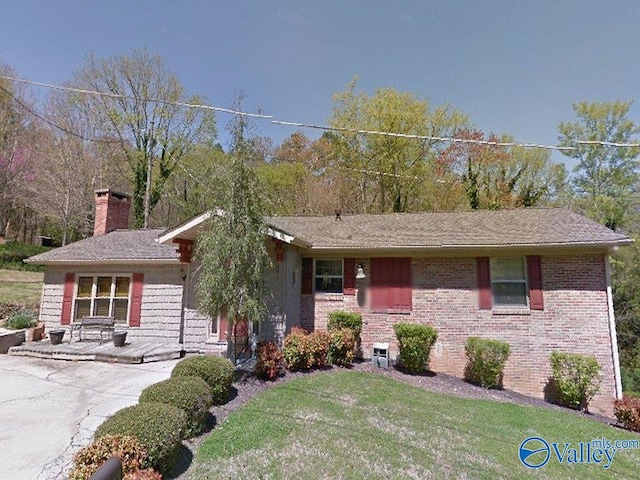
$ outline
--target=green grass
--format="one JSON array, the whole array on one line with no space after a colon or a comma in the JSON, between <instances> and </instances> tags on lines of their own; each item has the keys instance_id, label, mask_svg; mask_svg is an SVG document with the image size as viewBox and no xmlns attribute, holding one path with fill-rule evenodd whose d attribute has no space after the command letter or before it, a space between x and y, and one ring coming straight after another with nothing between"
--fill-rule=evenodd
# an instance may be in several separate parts
<instances>
[{"instance_id":1,"label":"green grass","mask_svg":"<svg viewBox=\"0 0 640 480\"><path fill-rule=\"evenodd\" d=\"M264 391L228 417L201 445L190 473L193 479L233 478L344 479L375 478L460 479L532 478L555 479L586 478L636 478L640 467L640 450L618 451L608 471L597 465L559 465L554 456L542 469L535 471L523 467L518 458L518 449L522 441L529 436L540 436L551 442L576 443L605 437L610 440L636 439L640 436L586 419L572 413L537 407L525 407L488 401L469 400L427 392L383 376L351 371L338 371L305 376Z\"/></svg>"},{"instance_id":2,"label":"green grass","mask_svg":"<svg viewBox=\"0 0 640 480\"><path fill-rule=\"evenodd\" d=\"M0 303L35 305L39 304L41 296L42 288L43 274L38 272L32 272L8 270L0 270Z\"/></svg>"}]
</instances>

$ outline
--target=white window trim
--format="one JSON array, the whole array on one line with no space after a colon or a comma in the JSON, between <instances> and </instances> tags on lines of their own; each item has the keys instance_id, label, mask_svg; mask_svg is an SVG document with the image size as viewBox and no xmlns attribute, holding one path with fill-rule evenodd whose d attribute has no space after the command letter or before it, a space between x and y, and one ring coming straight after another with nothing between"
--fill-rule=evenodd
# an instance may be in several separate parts
<instances>
[{"instance_id":1,"label":"white window trim","mask_svg":"<svg viewBox=\"0 0 640 480\"><path fill-rule=\"evenodd\" d=\"M313 290L314 294L316 293L330 295L338 295L343 293L344 289L344 258L320 258L314 259L313 270ZM325 292L316 290L316 280L317 276L316 271L316 261L341 261L341 268L342 272L341 275L322 275L321 278L341 278L341 288L339 292Z\"/></svg>"},{"instance_id":2,"label":"white window trim","mask_svg":"<svg viewBox=\"0 0 640 480\"><path fill-rule=\"evenodd\" d=\"M490 277L493 309L505 310L530 309L530 304L528 278L527 259L525 256L503 256L499 257L490 257ZM523 261L524 280L494 280L491 274L494 261L500 259L507 259L518 258ZM496 304L494 289L494 283L509 283L520 284L524 283L525 291L526 304L507 305L505 304Z\"/></svg>"},{"instance_id":3,"label":"white window trim","mask_svg":"<svg viewBox=\"0 0 640 480\"><path fill-rule=\"evenodd\" d=\"M109 310L112 311L113 303L115 296L115 283L114 279L117 277L129 277L129 286L127 314L126 323L116 323L116 325L122 325L130 326L130 311L132 292L133 278L132 280L133 274L129 273L101 273L75 273L74 292L71 317L72 321L75 321L76 313L76 302L78 299L79 278L84 277L93 277L90 304L90 311L94 312L94 303L96 299L97 289L97 277L112 277L111 285Z\"/></svg>"}]
</instances>

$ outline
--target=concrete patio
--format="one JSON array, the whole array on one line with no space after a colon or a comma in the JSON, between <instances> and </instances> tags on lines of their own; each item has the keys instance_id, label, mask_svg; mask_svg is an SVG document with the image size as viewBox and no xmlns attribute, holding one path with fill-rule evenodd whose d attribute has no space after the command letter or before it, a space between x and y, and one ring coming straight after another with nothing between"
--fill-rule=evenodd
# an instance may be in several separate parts
<instances>
[{"instance_id":1,"label":"concrete patio","mask_svg":"<svg viewBox=\"0 0 640 480\"><path fill-rule=\"evenodd\" d=\"M156 343L132 341L121 347L115 347L111 341L100 343L96 341L87 340L61 343L53 346L48 340L37 342L30 342L9 348L8 354L14 356L23 356L48 359L82 361L93 361L114 363L137 364L175 359L182 357L182 345L164 345Z\"/></svg>"}]
</instances>

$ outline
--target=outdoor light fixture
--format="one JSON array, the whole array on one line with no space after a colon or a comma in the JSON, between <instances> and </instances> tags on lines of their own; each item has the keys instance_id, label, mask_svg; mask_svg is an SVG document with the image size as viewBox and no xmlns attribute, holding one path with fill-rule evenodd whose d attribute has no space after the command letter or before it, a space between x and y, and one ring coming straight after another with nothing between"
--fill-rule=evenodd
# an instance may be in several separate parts
<instances>
[{"instance_id":1,"label":"outdoor light fixture","mask_svg":"<svg viewBox=\"0 0 640 480\"><path fill-rule=\"evenodd\" d=\"M358 267L356 277L356 279L362 279L366 278L362 265L360 264Z\"/></svg>"}]
</instances>

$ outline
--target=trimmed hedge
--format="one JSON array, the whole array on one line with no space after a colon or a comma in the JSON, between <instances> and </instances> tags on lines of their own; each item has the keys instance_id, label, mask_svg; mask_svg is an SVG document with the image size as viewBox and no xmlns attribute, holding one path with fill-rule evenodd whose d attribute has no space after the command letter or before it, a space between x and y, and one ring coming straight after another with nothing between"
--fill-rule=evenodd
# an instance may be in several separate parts
<instances>
[{"instance_id":1,"label":"trimmed hedge","mask_svg":"<svg viewBox=\"0 0 640 480\"><path fill-rule=\"evenodd\" d=\"M234 368L232 363L228 359L213 355L203 355L187 357L178 362L171 373L171 377L175 377L196 376L202 378L209 386L211 390L212 400L214 405L221 405L227 402L231 392Z\"/></svg>"},{"instance_id":2,"label":"trimmed hedge","mask_svg":"<svg viewBox=\"0 0 640 480\"><path fill-rule=\"evenodd\" d=\"M152 466L162 473L170 473L177 461L181 446L181 442L187 423L187 415L179 408L162 403L148 402L125 408L108 417L98 428L94 436L98 440L107 435L128 435L136 437L145 449L148 455L148 465Z\"/></svg>"},{"instance_id":3,"label":"trimmed hedge","mask_svg":"<svg viewBox=\"0 0 640 480\"><path fill-rule=\"evenodd\" d=\"M174 406L184 411L187 416L187 426L184 434L185 438L195 436L202 432L212 402L210 387L202 378L193 376L171 378L149 386L143 390L139 398L139 403L156 402Z\"/></svg>"},{"instance_id":4,"label":"trimmed hedge","mask_svg":"<svg viewBox=\"0 0 640 480\"><path fill-rule=\"evenodd\" d=\"M431 348L437 339L437 332L435 328L429 326L417 324L399 323L394 325L394 329L399 345L399 351L402 364L407 371L411 373L419 373L427 370L430 353Z\"/></svg>"},{"instance_id":5,"label":"trimmed hedge","mask_svg":"<svg viewBox=\"0 0 640 480\"><path fill-rule=\"evenodd\" d=\"M312 357L310 353L309 336L308 332L304 329L299 327L294 327L289 334L285 337L283 345L283 358L286 368L291 371L306 370L312 367L313 361Z\"/></svg>"},{"instance_id":6,"label":"trimmed hedge","mask_svg":"<svg viewBox=\"0 0 640 480\"><path fill-rule=\"evenodd\" d=\"M561 403L570 408L586 411L589 403L595 394L599 391L600 385L600 378L599 373L601 368L595 357L583 355L558 352L551 352L550 359L553 379L558 389Z\"/></svg>"},{"instance_id":7,"label":"trimmed hedge","mask_svg":"<svg viewBox=\"0 0 640 480\"><path fill-rule=\"evenodd\" d=\"M331 333L324 331L315 331L309 334L307 344L309 349L310 365L316 368L321 368L327 365L331 339Z\"/></svg>"},{"instance_id":8,"label":"trimmed hedge","mask_svg":"<svg viewBox=\"0 0 640 480\"><path fill-rule=\"evenodd\" d=\"M148 459L147 452L141 444L134 436L126 435L106 435L78 451L74 456L74 467L69 474L69 480L88 480L103 463L114 456L119 458L122 464L123 474L125 475L143 468L147 465Z\"/></svg>"},{"instance_id":9,"label":"trimmed hedge","mask_svg":"<svg viewBox=\"0 0 640 480\"><path fill-rule=\"evenodd\" d=\"M362 329L362 315L356 312L336 311L328 314L327 330L330 332L336 330L347 328L352 330L356 342L359 340Z\"/></svg>"},{"instance_id":10,"label":"trimmed hedge","mask_svg":"<svg viewBox=\"0 0 640 480\"><path fill-rule=\"evenodd\" d=\"M355 342L355 337L352 329L348 328L344 328L340 329L337 329L330 332L330 341L328 353L328 362L340 366L350 366L353 362Z\"/></svg>"},{"instance_id":11,"label":"trimmed hedge","mask_svg":"<svg viewBox=\"0 0 640 480\"><path fill-rule=\"evenodd\" d=\"M476 384L488 389L499 386L501 381L504 367L510 353L510 348L508 343L497 340L474 337L469 337L465 347L465 353L468 360L464 373L467 380L471 383Z\"/></svg>"}]
</instances>

